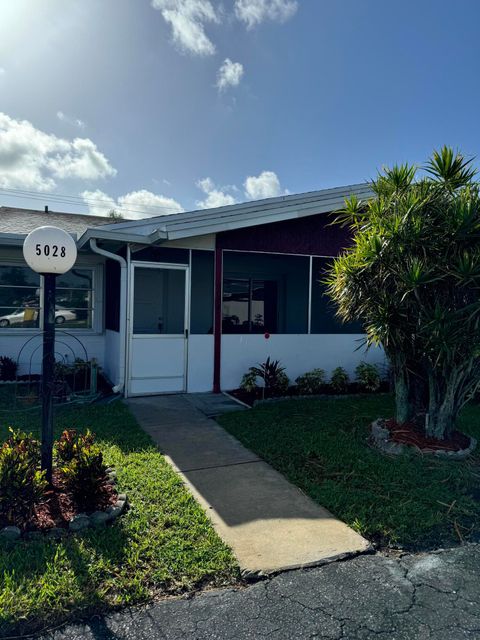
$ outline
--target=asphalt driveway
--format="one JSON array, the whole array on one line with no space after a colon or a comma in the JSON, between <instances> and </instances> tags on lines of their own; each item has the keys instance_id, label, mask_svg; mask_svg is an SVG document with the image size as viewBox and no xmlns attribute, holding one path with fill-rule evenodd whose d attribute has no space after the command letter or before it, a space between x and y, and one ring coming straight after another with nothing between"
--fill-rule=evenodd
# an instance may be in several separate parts
<instances>
[{"instance_id":1,"label":"asphalt driveway","mask_svg":"<svg viewBox=\"0 0 480 640\"><path fill-rule=\"evenodd\" d=\"M378 640L476 640L480 638L480 545L471 545L429 554L406 554L401 556L365 555L317 568L287 572L243 588L208 592L186 599L179 598L95 618L83 624L71 625L43 636L43 640L156 640L200 640L293 639L362 640L374 638Z\"/></svg>"}]
</instances>

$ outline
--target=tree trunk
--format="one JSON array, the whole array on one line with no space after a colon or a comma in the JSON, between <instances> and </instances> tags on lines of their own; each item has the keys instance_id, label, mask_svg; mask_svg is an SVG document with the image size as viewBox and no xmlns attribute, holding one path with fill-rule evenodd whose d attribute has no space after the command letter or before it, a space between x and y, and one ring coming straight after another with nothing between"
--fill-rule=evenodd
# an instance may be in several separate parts
<instances>
[{"instance_id":1,"label":"tree trunk","mask_svg":"<svg viewBox=\"0 0 480 640\"><path fill-rule=\"evenodd\" d=\"M446 439L455 428L455 424L458 411L456 400L456 384L451 380L447 380L446 384L440 384L434 373L429 373L429 410L427 416L425 427L425 432L427 436L442 440Z\"/></svg>"},{"instance_id":2,"label":"tree trunk","mask_svg":"<svg viewBox=\"0 0 480 640\"><path fill-rule=\"evenodd\" d=\"M394 373L395 391L396 413L396 421L399 423L405 423L410 419L411 411L407 374L405 368L400 368Z\"/></svg>"}]
</instances>

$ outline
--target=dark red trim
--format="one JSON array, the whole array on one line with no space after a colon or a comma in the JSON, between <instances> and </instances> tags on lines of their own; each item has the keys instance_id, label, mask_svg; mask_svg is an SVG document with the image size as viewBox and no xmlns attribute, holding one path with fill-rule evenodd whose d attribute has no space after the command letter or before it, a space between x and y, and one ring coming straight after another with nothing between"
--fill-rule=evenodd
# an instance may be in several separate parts
<instances>
[{"instance_id":1,"label":"dark red trim","mask_svg":"<svg viewBox=\"0 0 480 640\"><path fill-rule=\"evenodd\" d=\"M339 254L343 248L351 245L351 235L348 230L337 225L330 225L336 216L329 214L323 214L292 220L267 224L218 233L216 237L217 246L223 249L293 254L328 256L334 256Z\"/></svg>"},{"instance_id":2,"label":"dark red trim","mask_svg":"<svg viewBox=\"0 0 480 640\"><path fill-rule=\"evenodd\" d=\"M223 272L223 260L222 249L216 247L215 252L215 269L214 300L214 362L213 393L221 393L220 377L221 373L221 347L222 325L222 294Z\"/></svg>"}]
</instances>

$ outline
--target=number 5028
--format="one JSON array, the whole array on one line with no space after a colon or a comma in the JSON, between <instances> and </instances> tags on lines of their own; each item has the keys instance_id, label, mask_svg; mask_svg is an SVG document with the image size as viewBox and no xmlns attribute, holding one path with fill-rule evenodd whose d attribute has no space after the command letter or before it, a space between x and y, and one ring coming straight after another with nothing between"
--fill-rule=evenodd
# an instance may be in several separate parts
<instances>
[{"instance_id":1,"label":"number 5028","mask_svg":"<svg viewBox=\"0 0 480 640\"><path fill-rule=\"evenodd\" d=\"M66 250L65 246L52 245L46 244L42 246L39 242L36 246L36 255L38 256L42 255L55 257L66 257Z\"/></svg>"}]
</instances>

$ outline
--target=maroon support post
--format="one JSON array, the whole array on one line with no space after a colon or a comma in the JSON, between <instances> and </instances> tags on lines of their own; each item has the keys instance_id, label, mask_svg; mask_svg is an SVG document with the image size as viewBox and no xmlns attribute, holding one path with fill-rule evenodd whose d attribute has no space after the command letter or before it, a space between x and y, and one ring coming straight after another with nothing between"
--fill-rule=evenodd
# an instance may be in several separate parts
<instances>
[{"instance_id":1,"label":"maroon support post","mask_svg":"<svg viewBox=\"0 0 480 640\"><path fill-rule=\"evenodd\" d=\"M222 249L215 248L215 273L214 296L214 363L213 386L213 393L221 393L220 377L221 371L221 348L222 326L222 294L223 272L223 260Z\"/></svg>"}]
</instances>

